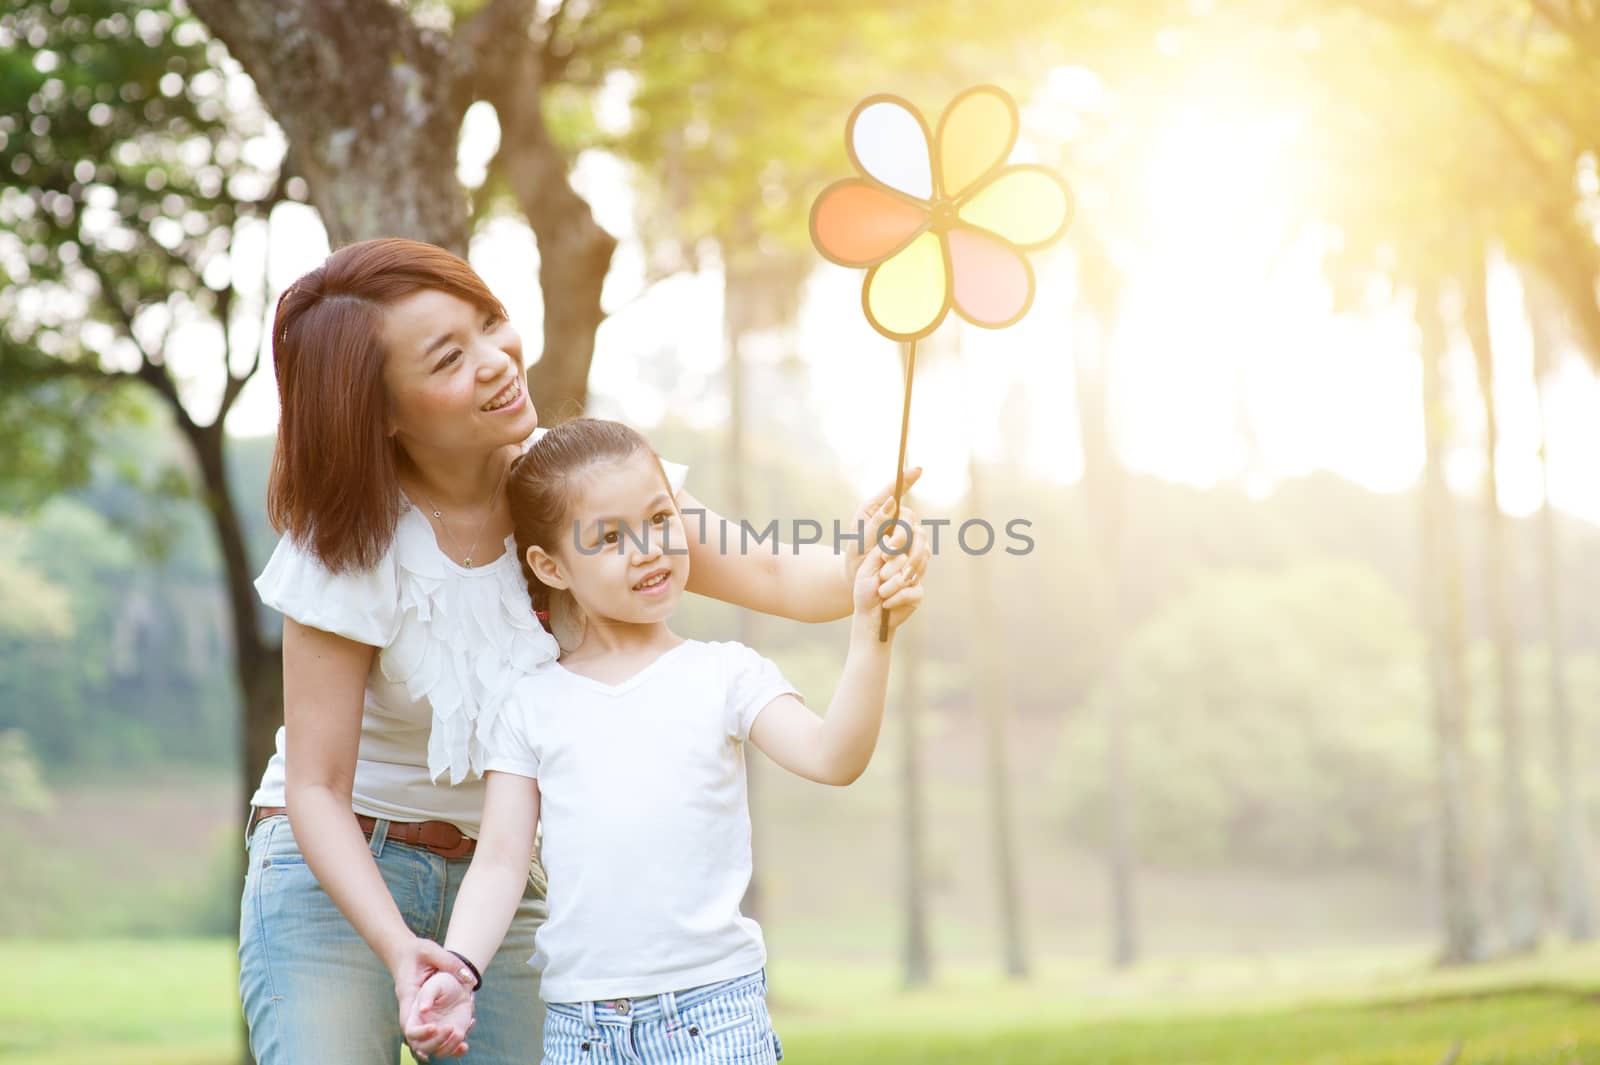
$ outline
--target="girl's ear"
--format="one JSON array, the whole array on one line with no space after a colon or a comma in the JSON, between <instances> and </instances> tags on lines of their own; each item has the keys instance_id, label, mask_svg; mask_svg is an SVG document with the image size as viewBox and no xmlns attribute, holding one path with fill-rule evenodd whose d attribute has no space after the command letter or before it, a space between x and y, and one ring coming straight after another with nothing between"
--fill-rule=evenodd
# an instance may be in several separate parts
<instances>
[{"instance_id":1,"label":"girl's ear","mask_svg":"<svg viewBox=\"0 0 1600 1065\"><path fill-rule=\"evenodd\" d=\"M569 587L569 583L558 560L536 545L528 547L525 557L527 564L544 584L553 588L565 590Z\"/></svg>"}]
</instances>

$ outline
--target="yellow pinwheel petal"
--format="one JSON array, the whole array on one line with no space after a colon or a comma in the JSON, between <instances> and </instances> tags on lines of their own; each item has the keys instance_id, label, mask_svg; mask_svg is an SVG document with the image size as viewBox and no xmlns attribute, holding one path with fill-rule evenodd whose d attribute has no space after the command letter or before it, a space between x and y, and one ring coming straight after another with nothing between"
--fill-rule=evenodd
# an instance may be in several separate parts
<instances>
[{"instance_id":1,"label":"yellow pinwheel petal","mask_svg":"<svg viewBox=\"0 0 1600 1065\"><path fill-rule=\"evenodd\" d=\"M1064 182L1054 173L1044 167L1029 164L1006 168L977 189L958 210L962 222L988 231L1022 249L1039 248L1052 242L1064 232L1071 215L1072 197Z\"/></svg>"},{"instance_id":2,"label":"yellow pinwheel petal","mask_svg":"<svg viewBox=\"0 0 1600 1065\"><path fill-rule=\"evenodd\" d=\"M863 293L863 306L870 323L881 333L895 340L911 340L927 335L941 322L948 309L948 274L943 243L938 235L930 231L922 234L894 256L870 270L866 278Z\"/></svg>"},{"instance_id":3,"label":"yellow pinwheel petal","mask_svg":"<svg viewBox=\"0 0 1600 1065\"><path fill-rule=\"evenodd\" d=\"M1006 161L1015 145L1018 134L1019 120L1015 104L1007 94L994 86L978 86L963 93L955 99L941 118L937 138L937 165L942 193L946 198L956 198Z\"/></svg>"}]
</instances>

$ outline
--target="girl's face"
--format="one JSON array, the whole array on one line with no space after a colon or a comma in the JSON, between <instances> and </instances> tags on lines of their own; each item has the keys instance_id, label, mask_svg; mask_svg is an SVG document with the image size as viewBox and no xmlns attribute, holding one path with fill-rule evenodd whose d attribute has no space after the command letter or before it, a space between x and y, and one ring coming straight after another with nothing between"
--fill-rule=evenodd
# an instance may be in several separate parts
<instances>
[{"instance_id":1,"label":"girl's face","mask_svg":"<svg viewBox=\"0 0 1600 1065\"><path fill-rule=\"evenodd\" d=\"M390 431L410 455L422 451L486 451L524 440L537 426L537 413L527 392L520 337L500 314L484 312L458 297L435 290L421 290L390 306L385 312L383 336L387 354L382 372L389 399Z\"/></svg>"},{"instance_id":2,"label":"girl's face","mask_svg":"<svg viewBox=\"0 0 1600 1065\"><path fill-rule=\"evenodd\" d=\"M562 532L559 548L553 556L530 547L529 564L550 584L568 589L591 621L650 625L670 618L689 578L688 542L681 516L655 456L641 449L625 460L607 463L589 471Z\"/></svg>"}]
</instances>

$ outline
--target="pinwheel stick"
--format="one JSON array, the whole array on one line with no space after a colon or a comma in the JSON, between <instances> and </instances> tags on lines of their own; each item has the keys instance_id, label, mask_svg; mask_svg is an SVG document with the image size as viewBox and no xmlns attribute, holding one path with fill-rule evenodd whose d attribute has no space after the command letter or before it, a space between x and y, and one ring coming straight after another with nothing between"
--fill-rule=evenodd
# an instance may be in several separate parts
<instances>
[{"instance_id":1,"label":"pinwheel stick","mask_svg":"<svg viewBox=\"0 0 1600 1065\"><path fill-rule=\"evenodd\" d=\"M899 520L903 484L915 362L916 343L913 339L906 347L904 398L895 481L893 515L888 525L880 530L880 537ZM885 609L880 616L879 643L888 640L888 613ZM909 535L902 549L907 553L911 550L911 540Z\"/></svg>"}]
</instances>

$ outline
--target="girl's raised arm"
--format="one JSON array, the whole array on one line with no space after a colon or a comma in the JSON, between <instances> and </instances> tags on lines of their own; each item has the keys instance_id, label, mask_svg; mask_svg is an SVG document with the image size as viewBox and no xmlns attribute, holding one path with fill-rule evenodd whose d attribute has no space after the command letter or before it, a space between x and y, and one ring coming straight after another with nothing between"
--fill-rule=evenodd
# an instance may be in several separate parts
<instances>
[{"instance_id":1,"label":"girl's raised arm","mask_svg":"<svg viewBox=\"0 0 1600 1065\"><path fill-rule=\"evenodd\" d=\"M831 524L822 531L823 543L779 546L770 538L756 543L753 534L742 538L740 525L711 511L685 490L677 494L689 540L690 574L687 590L770 615L808 622L831 621L851 614L854 579L877 526L890 517L892 484L864 502L843 530L852 534L851 539L840 538L847 550L835 552ZM904 531L897 528L884 541L895 555L886 563L881 574L886 590L885 599L900 588L903 569L919 574L926 566L931 552L927 536L914 536L910 552L904 552ZM913 510L902 503L900 519L915 530L919 519ZM902 491L907 493L920 477L921 467L906 471ZM858 525L865 530L864 543L857 542L852 535Z\"/></svg>"},{"instance_id":2,"label":"girl's raised arm","mask_svg":"<svg viewBox=\"0 0 1600 1065\"><path fill-rule=\"evenodd\" d=\"M861 567L854 586L854 616L846 662L827 715L821 718L791 693L777 697L760 712L750 729L749 740L783 768L815 782L839 786L852 784L867 767L875 748L884 712L892 643L878 642L879 572L884 565L882 551L873 547ZM881 607L888 610L891 633L917 608L925 595L920 584L898 590Z\"/></svg>"}]
</instances>

